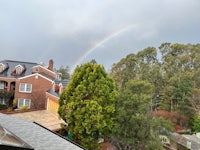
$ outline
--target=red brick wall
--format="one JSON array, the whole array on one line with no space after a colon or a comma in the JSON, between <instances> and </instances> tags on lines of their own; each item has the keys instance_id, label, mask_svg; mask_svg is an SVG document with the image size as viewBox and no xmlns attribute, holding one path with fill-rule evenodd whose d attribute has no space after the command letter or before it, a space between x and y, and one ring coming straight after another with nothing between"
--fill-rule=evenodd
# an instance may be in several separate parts
<instances>
[{"instance_id":1,"label":"red brick wall","mask_svg":"<svg viewBox=\"0 0 200 150\"><path fill-rule=\"evenodd\" d=\"M9 92L10 90L10 84L11 82L15 82L17 80L14 78L6 78L0 77L0 81L6 81L8 84L5 90Z\"/></svg>"},{"instance_id":2,"label":"red brick wall","mask_svg":"<svg viewBox=\"0 0 200 150\"><path fill-rule=\"evenodd\" d=\"M46 96L45 92L51 88L52 86L52 82L49 80L40 76L41 75L34 74L34 75L24 78L17 80L16 84L15 97L16 99L20 98L31 99L31 109L46 109ZM32 91L31 93L27 93L19 92L19 87L20 83L28 83L32 84Z\"/></svg>"},{"instance_id":3,"label":"red brick wall","mask_svg":"<svg viewBox=\"0 0 200 150\"><path fill-rule=\"evenodd\" d=\"M56 74L48 69L47 68L39 67L39 73L43 73L53 78L56 78Z\"/></svg>"}]
</instances>

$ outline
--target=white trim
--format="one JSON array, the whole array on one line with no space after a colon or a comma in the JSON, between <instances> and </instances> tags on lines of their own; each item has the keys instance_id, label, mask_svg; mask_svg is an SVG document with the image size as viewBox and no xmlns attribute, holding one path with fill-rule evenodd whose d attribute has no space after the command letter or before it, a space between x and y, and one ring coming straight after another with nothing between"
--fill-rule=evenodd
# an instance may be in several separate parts
<instances>
[{"instance_id":1,"label":"white trim","mask_svg":"<svg viewBox=\"0 0 200 150\"><path fill-rule=\"evenodd\" d=\"M17 78L13 77L0 77L0 79L2 79L6 81L8 79L15 79L15 82ZM13 80L12 82L14 82Z\"/></svg>"},{"instance_id":2,"label":"white trim","mask_svg":"<svg viewBox=\"0 0 200 150\"><path fill-rule=\"evenodd\" d=\"M6 103L5 99L3 98L0 99L1 101L2 99L2 103L0 103L0 104L5 105Z\"/></svg>"},{"instance_id":3,"label":"white trim","mask_svg":"<svg viewBox=\"0 0 200 150\"><path fill-rule=\"evenodd\" d=\"M24 69L25 68L21 65L19 64L15 66L15 68L20 67Z\"/></svg>"},{"instance_id":4,"label":"white trim","mask_svg":"<svg viewBox=\"0 0 200 150\"><path fill-rule=\"evenodd\" d=\"M20 83L19 86L19 92L24 93L31 93L32 91L32 84L30 83ZM25 85L24 90L25 91L21 91L21 85L24 84ZM25 90L27 89L27 85L30 85L30 91Z\"/></svg>"},{"instance_id":5,"label":"white trim","mask_svg":"<svg viewBox=\"0 0 200 150\"><path fill-rule=\"evenodd\" d=\"M22 98L18 98L18 106L17 104L18 108L22 108L21 107L25 106L25 101L28 100L29 100L30 104L28 107L30 110L31 104L31 99ZM19 107L19 101L22 100L23 100L23 106Z\"/></svg>"},{"instance_id":6,"label":"white trim","mask_svg":"<svg viewBox=\"0 0 200 150\"><path fill-rule=\"evenodd\" d=\"M58 84L60 85L58 86L63 87L63 84L61 83Z\"/></svg>"},{"instance_id":7,"label":"white trim","mask_svg":"<svg viewBox=\"0 0 200 150\"><path fill-rule=\"evenodd\" d=\"M5 64L1 63L0 62L0 66L2 66L2 71L0 72L3 72L4 71L6 67Z\"/></svg>"},{"instance_id":8,"label":"white trim","mask_svg":"<svg viewBox=\"0 0 200 150\"><path fill-rule=\"evenodd\" d=\"M33 73L35 74L28 75L17 79L19 79L20 80L31 77L36 76L36 75L41 77L51 82L54 81L38 73Z\"/></svg>"},{"instance_id":9,"label":"white trim","mask_svg":"<svg viewBox=\"0 0 200 150\"><path fill-rule=\"evenodd\" d=\"M46 109L49 110L48 108L49 102L49 97L47 100L47 105Z\"/></svg>"},{"instance_id":10,"label":"white trim","mask_svg":"<svg viewBox=\"0 0 200 150\"><path fill-rule=\"evenodd\" d=\"M5 89L5 81L0 81L0 88L1 90ZM2 88L1 89L1 87L2 87Z\"/></svg>"},{"instance_id":11,"label":"white trim","mask_svg":"<svg viewBox=\"0 0 200 150\"><path fill-rule=\"evenodd\" d=\"M40 67L44 69L49 72L56 74L55 75L57 74L53 71L52 71L45 67L41 65L38 65L34 66L31 68Z\"/></svg>"}]
</instances>

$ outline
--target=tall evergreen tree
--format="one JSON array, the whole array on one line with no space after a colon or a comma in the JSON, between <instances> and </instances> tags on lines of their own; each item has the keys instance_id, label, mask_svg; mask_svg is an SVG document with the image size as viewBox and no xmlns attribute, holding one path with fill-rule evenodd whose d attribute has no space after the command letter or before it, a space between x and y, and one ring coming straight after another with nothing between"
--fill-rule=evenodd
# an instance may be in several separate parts
<instances>
[{"instance_id":1,"label":"tall evergreen tree","mask_svg":"<svg viewBox=\"0 0 200 150\"><path fill-rule=\"evenodd\" d=\"M131 80L126 83L125 88L120 91L119 96L116 102L116 120L112 135L111 140L119 149L128 150L148 150L161 149L162 146L158 136L161 134L167 134L167 132L164 133L165 129L171 129L170 123L161 118L157 118L152 116L150 110L151 99L153 91L153 86L149 83L145 81Z\"/></svg>"},{"instance_id":2,"label":"tall evergreen tree","mask_svg":"<svg viewBox=\"0 0 200 150\"><path fill-rule=\"evenodd\" d=\"M108 136L113 126L115 107L114 102L116 94L115 87L113 80L109 77L105 70L103 66L92 62L90 62L77 67L66 90L64 90L60 97L59 104L60 104L59 111L60 116L67 122L68 126L68 130L70 131L72 140L80 144L89 150L98 149L100 145L99 143L99 139Z\"/></svg>"}]
</instances>

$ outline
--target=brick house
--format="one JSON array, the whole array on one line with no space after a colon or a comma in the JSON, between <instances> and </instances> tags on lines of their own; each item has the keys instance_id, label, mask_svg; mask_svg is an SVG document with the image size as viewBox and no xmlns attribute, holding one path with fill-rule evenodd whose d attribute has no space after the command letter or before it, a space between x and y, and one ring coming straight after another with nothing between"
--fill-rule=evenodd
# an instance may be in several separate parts
<instances>
[{"instance_id":1,"label":"brick house","mask_svg":"<svg viewBox=\"0 0 200 150\"><path fill-rule=\"evenodd\" d=\"M56 81L54 86L46 92L47 104L47 110L57 115L58 117L59 115L58 116L59 101L59 97L61 93L67 85L69 81L70 80L64 80L60 81Z\"/></svg>"},{"instance_id":2,"label":"brick house","mask_svg":"<svg viewBox=\"0 0 200 150\"><path fill-rule=\"evenodd\" d=\"M29 62L16 61L8 60L2 60L4 61L0 61L0 104L5 104L8 106L12 106L13 100L14 99L16 99L17 103L17 108L20 108L26 105L30 109L36 110L41 109L46 109L47 105L46 92L47 91L57 86L56 83L59 83L62 75L53 71L53 60L49 60L49 64L47 67L41 64Z\"/></svg>"}]
</instances>

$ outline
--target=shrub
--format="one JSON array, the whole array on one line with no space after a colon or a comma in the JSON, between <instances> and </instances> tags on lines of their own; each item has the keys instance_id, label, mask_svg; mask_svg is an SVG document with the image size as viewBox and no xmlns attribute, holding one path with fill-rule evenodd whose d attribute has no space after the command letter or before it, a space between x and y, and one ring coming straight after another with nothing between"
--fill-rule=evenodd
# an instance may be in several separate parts
<instances>
[{"instance_id":1,"label":"shrub","mask_svg":"<svg viewBox=\"0 0 200 150\"><path fill-rule=\"evenodd\" d=\"M0 104L0 110L6 109L8 107L4 104Z\"/></svg>"},{"instance_id":2,"label":"shrub","mask_svg":"<svg viewBox=\"0 0 200 150\"><path fill-rule=\"evenodd\" d=\"M20 109L19 107L19 110L22 111L28 110L28 106L26 105L24 107L23 105Z\"/></svg>"}]
</instances>

